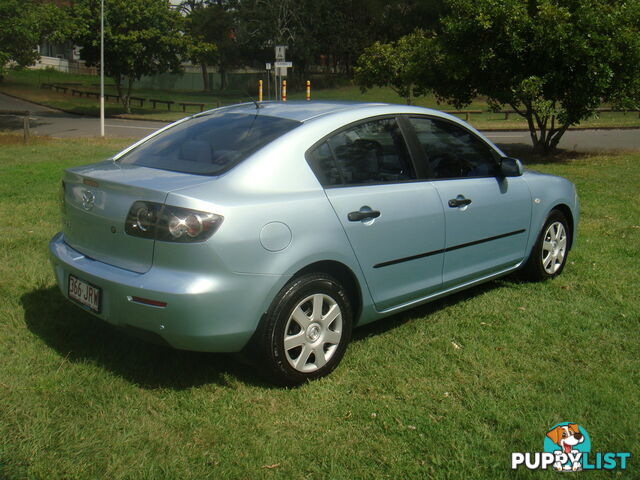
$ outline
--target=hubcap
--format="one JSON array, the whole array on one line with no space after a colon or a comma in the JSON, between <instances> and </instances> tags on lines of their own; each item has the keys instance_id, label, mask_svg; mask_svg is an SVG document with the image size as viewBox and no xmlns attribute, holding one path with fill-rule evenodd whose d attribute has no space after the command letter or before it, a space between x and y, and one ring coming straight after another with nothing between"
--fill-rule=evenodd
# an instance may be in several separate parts
<instances>
[{"instance_id":1,"label":"hubcap","mask_svg":"<svg viewBox=\"0 0 640 480\"><path fill-rule=\"evenodd\" d=\"M290 365L299 372L308 373L314 372L325 365L335 353L342 336L342 319L340 307L334 299L324 294L314 294L303 299L293 310L286 324L284 335L284 345L285 355Z\"/></svg>"},{"instance_id":2,"label":"hubcap","mask_svg":"<svg viewBox=\"0 0 640 480\"><path fill-rule=\"evenodd\" d=\"M566 231L562 222L554 222L549 226L544 235L542 250L542 265L546 273L553 275L560 269L564 261L566 255L567 239Z\"/></svg>"}]
</instances>

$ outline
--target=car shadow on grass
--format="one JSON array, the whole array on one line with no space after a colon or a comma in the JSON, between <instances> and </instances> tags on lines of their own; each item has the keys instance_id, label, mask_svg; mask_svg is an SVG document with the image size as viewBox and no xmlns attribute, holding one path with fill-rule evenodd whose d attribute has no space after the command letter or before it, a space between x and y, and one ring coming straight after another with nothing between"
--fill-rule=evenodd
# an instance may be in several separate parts
<instances>
[{"instance_id":1,"label":"car shadow on grass","mask_svg":"<svg viewBox=\"0 0 640 480\"><path fill-rule=\"evenodd\" d=\"M420 321L437 312L445 309L451 306L483 294L505 285L505 283L517 283L521 282L520 278L516 274L512 274L506 277L480 284L470 288L446 296L429 302L420 306L414 307L397 314L390 316L378 321L356 328L353 332L351 341L356 342L368 337L379 335L397 328L406 323L412 321Z\"/></svg>"},{"instance_id":2,"label":"car shadow on grass","mask_svg":"<svg viewBox=\"0 0 640 480\"><path fill-rule=\"evenodd\" d=\"M145 389L167 388L181 390L211 384L230 387L229 375L243 383L264 388L277 388L262 377L257 370L237 355L183 351L141 340L93 316L72 304L62 296L56 286L28 292L21 297L27 328L69 362L91 362ZM451 295L355 329L351 341L357 342L371 336L379 335L392 330L410 321L418 321L431 314L504 285L506 280L495 280ZM507 282L518 282L518 276L509 276Z\"/></svg>"},{"instance_id":3,"label":"car shadow on grass","mask_svg":"<svg viewBox=\"0 0 640 480\"><path fill-rule=\"evenodd\" d=\"M28 292L21 297L25 322L28 329L61 355L68 362L89 362L100 366L138 386L149 389L164 388L179 390L210 384L229 386L230 375L244 383L267 388L271 386L258 375L253 368L239 361L235 355L194 352L178 350L144 341L128 334L80 309L64 298L55 286Z\"/></svg>"}]
</instances>

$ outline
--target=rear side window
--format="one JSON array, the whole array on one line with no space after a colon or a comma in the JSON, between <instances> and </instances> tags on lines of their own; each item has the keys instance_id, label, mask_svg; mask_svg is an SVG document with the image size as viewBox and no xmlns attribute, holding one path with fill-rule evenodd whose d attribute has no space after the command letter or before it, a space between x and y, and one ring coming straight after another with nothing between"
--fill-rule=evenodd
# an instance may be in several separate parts
<instances>
[{"instance_id":1,"label":"rear side window","mask_svg":"<svg viewBox=\"0 0 640 480\"><path fill-rule=\"evenodd\" d=\"M433 178L440 179L493 176L497 174L497 163L490 147L472 133L463 128L446 121L423 117L414 117L409 120L416 134L431 168Z\"/></svg>"},{"instance_id":2,"label":"rear side window","mask_svg":"<svg viewBox=\"0 0 640 480\"><path fill-rule=\"evenodd\" d=\"M415 179L416 177L407 147L400 129L394 118L386 118L358 124L334 134L309 153L307 158L312 169L323 186L356 185L400 182Z\"/></svg>"},{"instance_id":3,"label":"rear side window","mask_svg":"<svg viewBox=\"0 0 640 480\"><path fill-rule=\"evenodd\" d=\"M170 128L140 145L117 160L124 163L180 172L207 175L216 175L229 169L272 141L300 125L298 121L255 114L220 112L213 114L195 117Z\"/></svg>"}]
</instances>

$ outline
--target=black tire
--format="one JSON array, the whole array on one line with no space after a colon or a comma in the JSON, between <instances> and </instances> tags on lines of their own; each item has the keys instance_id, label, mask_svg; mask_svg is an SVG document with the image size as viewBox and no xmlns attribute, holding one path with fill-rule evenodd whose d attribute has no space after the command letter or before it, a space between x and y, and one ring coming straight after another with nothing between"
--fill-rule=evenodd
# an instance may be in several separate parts
<instances>
[{"instance_id":1,"label":"black tire","mask_svg":"<svg viewBox=\"0 0 640 480\"><path fill-rule=\"evenodd\" d=\"M351 336L353 317L351 303L342 285L328 274L312 273L295 278L280 291L273 301L263 321L259 342L261 370L275 383L285 386L294 386L329 374L340 362L345 352ZM285 336L289 340L285 346ZM313 315L316 310L322 313ZM292 346L298 342L300 346Z\"/></svg>"},{"instance_id":2,"label":"black tire","mask_svg":"<svg viewBox=\"0 0 640 480\"><path fill-rule=\"evenodd\" d=\"M563 270L566 264L571 240L571 232L565 215L560 210L552 210L549 215L542 228L535 245L524 269L525 274L530 281L543 281L558 276ZM550 245L554 245L551 250Z\"/></svg>"}]
</instances>

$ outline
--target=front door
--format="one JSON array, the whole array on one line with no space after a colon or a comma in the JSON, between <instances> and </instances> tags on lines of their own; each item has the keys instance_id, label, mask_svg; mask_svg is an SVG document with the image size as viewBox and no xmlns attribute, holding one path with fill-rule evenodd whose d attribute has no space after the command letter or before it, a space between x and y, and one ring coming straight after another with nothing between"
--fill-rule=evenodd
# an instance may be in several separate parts
<instances>
[{"instance_id":1,"label":"front door","mask_svg":"<svg viewBox=\"0 0 640 480\"><path fill-rule=\"evenodd\" d=\"M471 281L513 267L523 260L527 243L531 212L531 196L527 183L520 177L499 177L498 172L498 157L496 152L472 132L449 121L427 117L411 117L409 121L418 138L428 163L429 175L437 191L444 211L446 232L443 277L443 287L446 288Z\"/></svg>"}]
</instances>

